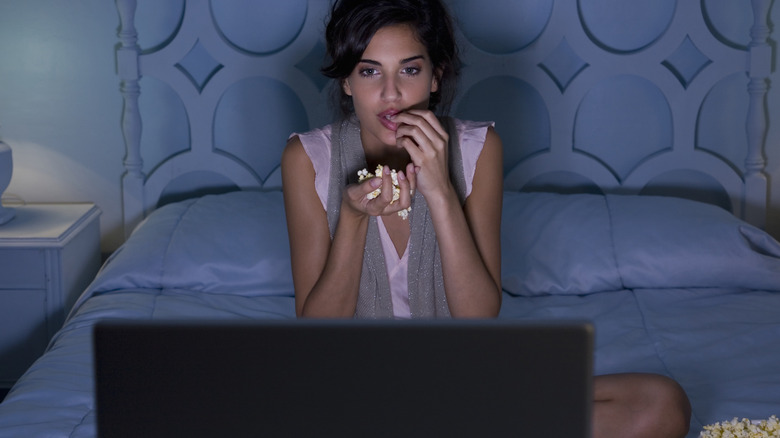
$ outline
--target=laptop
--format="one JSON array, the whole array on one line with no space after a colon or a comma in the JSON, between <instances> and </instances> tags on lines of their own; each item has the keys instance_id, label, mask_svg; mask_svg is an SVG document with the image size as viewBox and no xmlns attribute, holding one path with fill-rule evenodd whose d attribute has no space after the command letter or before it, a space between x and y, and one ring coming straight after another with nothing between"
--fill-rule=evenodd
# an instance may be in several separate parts
<instances>
[{"instance_id":1,"label":"laptop","mask_svg":"<svg viewBox=\"0 0 780 438\"><path fill-rule=\"evenodd\" d=\"M497 320L362 321L358 320L292 320L256 322L100 322L94 328L98 437L394 437L591 437L593 327L586 322L530 322Z\"/></svg>"}]
</instances>

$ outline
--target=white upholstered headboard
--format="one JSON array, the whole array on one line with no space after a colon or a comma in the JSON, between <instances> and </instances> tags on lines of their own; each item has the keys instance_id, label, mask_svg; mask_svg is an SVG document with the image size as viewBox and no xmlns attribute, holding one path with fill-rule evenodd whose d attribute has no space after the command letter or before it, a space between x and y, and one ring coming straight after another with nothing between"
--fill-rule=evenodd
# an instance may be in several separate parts
<instances>
[{"instance_id":1,"label":"white upholstered headboard","mask_svg":"<svg viewBox=\"0 0 780 438\"><path fill-rule=\"evenodd\" d=\"M758 226L764 226L767 204L764 147L768 116L765 103L772 58L768 21L771 0L656 0L641 3L616 0L448 0L458 24L465 66L452 112L455 117L496 121L505 146L506 189L675 195L715 203ZM124 103L122 127L126 145L123 191L124 225L127 233L157 205L194 194L237 189L277 189L280 183L278 165L287 135L331 122L328 83L318 72L325 52L322 33L330 2L326 0L201 0L157 1L116 0L121 24L116 58ZM144 29L158 38L144 41Z\"/></svg>"}]
</instances>

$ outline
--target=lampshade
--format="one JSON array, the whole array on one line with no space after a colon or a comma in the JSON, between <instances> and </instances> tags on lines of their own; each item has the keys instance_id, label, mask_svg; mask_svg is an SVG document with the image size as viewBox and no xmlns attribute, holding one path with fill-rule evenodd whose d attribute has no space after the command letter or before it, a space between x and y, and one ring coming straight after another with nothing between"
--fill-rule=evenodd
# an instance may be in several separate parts
<instances>
[{"instance_id":1,"label":"lampshade","mask_svg":"<svg viewBox=\"0 0 780 438\"><path fill-rule=\"evenodd\" d=\"M10 183L13 169L12 152L9 146L0 141L0 200L3 193ZM15 214L13 209L5 207L4 208L0 202L0 226L14 218Z\"/></svg>"}]
</instances>

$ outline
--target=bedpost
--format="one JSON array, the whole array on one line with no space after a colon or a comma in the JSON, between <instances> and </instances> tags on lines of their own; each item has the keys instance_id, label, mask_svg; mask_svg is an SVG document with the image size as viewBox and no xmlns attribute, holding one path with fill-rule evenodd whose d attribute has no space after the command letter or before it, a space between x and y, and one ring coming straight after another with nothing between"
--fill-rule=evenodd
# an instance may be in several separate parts
<instances>
[{"instance_id":1,"label":"bedpost","mask_svg":"<svg viewBox=\"0 0 780 438\"><path fill-rule=\"evenodd\" d=\"M136 6L136 0L116 0L121 25L118 35L121 44L117 52L117 67L120 80L120 89L124 103L122 117L122 128L126 151L124 162L125 172L122 178L122 200L124 233L126 238L142 218L143 214L143 189L145 176L142 170L143 162L140 152L141 124L141 118L138 103L140 93L138 60L140 55L140 49L137 43L137 32L134 25Z\"/></svg>"},{"instance_id":2,"label":"bedpost","mask_svg":"<svg viewBox=\"0 0 780 438\"><path fill-rule=\"evenodd\" d=\"M767 197L767 178L764 171L765 167L764 149L766 140L767 128L766 98L769 86L769 77L771 70L772 49L768 42L770 31L768 24L768 19L771 0L752 0L752 5L754 21L751 31L751 41L748 48L749 100L749 105L746 125L747 129L748 151L745 163L746 172L745 176L743 218L751 224L764 228L766 223Z\"/></svg>"}]
</instances>

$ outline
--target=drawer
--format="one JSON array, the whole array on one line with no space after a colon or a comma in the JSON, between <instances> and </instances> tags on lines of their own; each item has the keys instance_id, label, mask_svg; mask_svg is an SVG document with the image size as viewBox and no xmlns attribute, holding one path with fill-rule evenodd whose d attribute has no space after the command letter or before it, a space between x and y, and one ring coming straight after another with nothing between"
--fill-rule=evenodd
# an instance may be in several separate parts
<instances>
[{"instance_id":1,"label":"drawer","mask_svg":"<svg viewBox=\"0 0 780 438\"><path fill-rule=\"evenodd\" d=\"M42 289L46 288L46 271L44 250L38 249L0 249L0 289Z\"/></svg>"}]
</instances>

